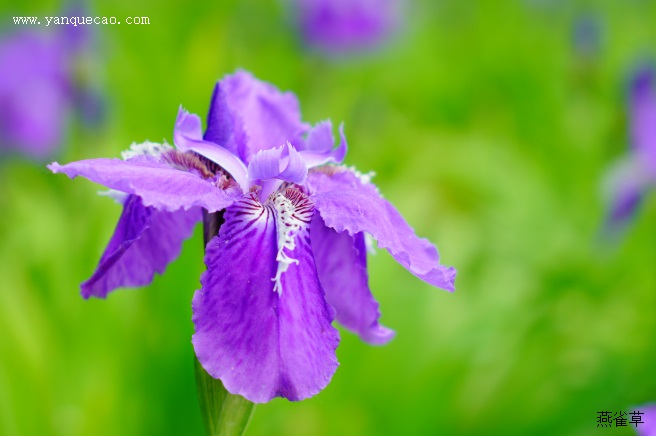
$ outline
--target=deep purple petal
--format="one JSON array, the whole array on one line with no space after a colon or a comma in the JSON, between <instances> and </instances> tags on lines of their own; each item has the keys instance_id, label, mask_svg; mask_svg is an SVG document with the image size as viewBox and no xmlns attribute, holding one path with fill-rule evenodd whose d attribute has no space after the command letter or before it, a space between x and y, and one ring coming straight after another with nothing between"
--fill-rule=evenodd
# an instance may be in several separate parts
<instances>
[{"instance_id":1,"label":"deep purple petal","mask_svg":"<svg viewBox=\"0 0 656 436\"><path fill-rule=\"evenodd\" d=\"M204 134L203 139L221 146L229 151L235 156L239 156L239 151L235 139L233 128L234 121L227 103L227 99L220 82L215 85L212 96L207 121L207 128Z\"/></svg>"},{"instance_id":2,"label":"deep purple petal","mask_svg":"<svg viewBox=\"0 0 656 436\"><path fill-rule=\"evenodd\" d=\"M174 212L158 211L151 207L144 207L138 196L130 195L125 202L123 211L113 235L93 275L80 286L84 298L95 297L105 298L110 291L123 287L137 287L149 284L156 273L162 274L168 264L178 256L184 240L191 236L194 226L202 217L200 209L194 208L186 211L182 210Z\"/></svg>"},{"instance_id":3,"label":"deep purple petal","mask_svg":"<svg viewBox=\"0 0 656 436\"><path fill-rule=\"evenodd\" d=\"M228 105L231 111L235 125L235 135L239 138L241 159L245 162L249 162L252 156L259 151L281 146L294 140L308 130L308 125L302 122L298 102L295 96L290 92L281 92L270 84L256 79L251 74L244 71L240 71L226 77L219 83L225 93Z\"/></svg>"},{"instance_id":4,"label":"deep purple petal","mask_svg":"<svg viewBox=\"0 0 656 436\"><path fill-rule=\"evenodd\" d=\"M360 336L362 340L374 345L381 345L390 341L395 336L393 331L379 324L380 313L378 304L371 293L368 283L366 256L366 250L363 233L358 233L352 236L345 232L339 233L325 225L321 217L315 213L311 226L311 238L313 251L321 284L325 292L326 301L336 310L336 318L345 327Z\"/></svg>"},{"instance_id":5,"label":"deep purple petal","mask_svg":"<svg viewBox=\"0 0 656 436\"><path fill-rule=\"evenodd\" d=\"M200 119L197 115L188 113L180 106L174 130L174 142L177 148L183 151L191 150L213 161L227 171L237 182L244 191L248 191L248 180L246 167L240 159L228 150L214 143L202 140L202 128Z\"/></svg>"},{"instance_id":6,"label":"deep purple petal","mask_svg":"<svg viewBox=\"0 0 656 436\"><path fill-rule=\"evenodd\" d=\"M211 182L189 172L173 168L168 164L150 156L137 156L127 160L115 159L93 159L74 162L61 166L56 161L47 167L55 173L63 172L71 178L81 176L112 189L136 195L142 198L144 206L152 206L159 210L174 211L180 209L189 209L196 206L204 208L211 212L222 210L234 202L240 193L230 190L222 190Z\"/></svg>"},{"instance_id":7,"label":"deep purple petal","mask_svg":"<svg viewBox=\"0 0 656 436\"><path fill-rule=\"evenodd\" d=\"M331 326L332 310L325 302L318 278L309 240L309 221L313 209L297 204L285 209L290 203L278 197L275 204L261 205L254 197L248 197L227 209L220 234L207 245L205 260L208 269L201 278L202 289L196 292L193 301L193 321L196 329L192 341L199 360L211 376L222 380L228 392L241 395L256 403L266 402L279 395L290 400L300 400L316 394L328 384L338 365L335 354L339 339L338 332ZM280 248L280 230L290 229L286 225L298 226L294 236L295 247ZM282 274L279 259L284 257L293 259ZM280 282L272 280L279 276Z\"/></svg>"},{"instance_id":8,"label":"deep purple petal","mask_svg":"<svg viewBox=\"0 0 656 436\"><path fill-rule=\"evenodd\" d=\"M340 125L340 143L338 147L333 149L334 140L332 134L332 125L330 121L326 121L319 124L310 132L306 140L305 149L300 152L308 168L310 168L330 163L334 163L338 164L344 161L347 151L347 144L343 129L343 125Z\"/></svg>"},{"instance_id":9,"label":"deep purple petal","mask_svg":"<svg viewBox=\"0 0 656 436\"><path fill-rule=\"evenodd\" d=\"M454 290L455 269L446 267L440 264L437 249L427 240L416 236L413 230L393 206L379 195L374 185L362 182L355 174L344 168L333 167L328 171L313 171L308 175L307 184L316 208L327 225L339 232L347 231L352 235L361 232L370 233L378 242L379 246L388 250L397 261L416 276L433 285L449 291Z\"/></svg>"}]
</instances>

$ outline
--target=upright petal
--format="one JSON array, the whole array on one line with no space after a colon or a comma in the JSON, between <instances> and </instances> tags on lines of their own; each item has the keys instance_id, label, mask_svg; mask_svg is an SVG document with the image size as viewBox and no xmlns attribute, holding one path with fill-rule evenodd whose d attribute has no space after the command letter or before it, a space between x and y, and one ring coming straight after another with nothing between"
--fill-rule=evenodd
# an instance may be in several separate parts
<instances>
[{"instance_id":1,"label":"upright petal","mask_svg":"<svg viewBox=\"0 0 656 436\"><path fill-rule=\"evenodd\" d=\"M340 164L344 159L347 152L347 144L343 129L343 125L340 125L340 145L333 149L334 141L332 134L332 125L330 121L326 121L319 124L309 133L304 145L304 149L300 152L308 168L323 165L329 163L333 163Z\"/></svg>"},{"instance_id":2,"label":"upright petal","mask_svg":"<svg viewBox=\"0 0 656 436\"><path fill-rule=\"evenodd\" d=\"M233 203L239 194L231 190L224 190L209 181L189 172L174 168L152 156L136 156L126 160L116 159L93 159L74 162L62 166L56 162L48 165L49 169L55 173L63 172L71 178L82 176L92 181L113 189L141 197L144 206L151 206L159 210L174 211L180 209L188 209L198 206L213 212L221 210Z\"/></svg>"},{"instance_id":3,"label":"upright petal","mask_svg":"<svg viewBox=\"0 0 656 436\"><path fill-rule=\"evenodd\" d=\"M151 207L144 207L138 196L130 195L125 202L123 211L113 235L93 275L80 286L84 298L95 297L105 298L109 292L117 288L145 286L151 282L155 273L162 274L168 264L179 255L183 241L192 235L194 226L202 218L200 208L195 208L173 212L158 211Z\"/></svg>"},{"instance_id":4,"label":"upright petal","mask_svg":"<svg viewBox=\"0 0 656 436\"><path fill-rule=\"evenodd\" d=\"M211 160L223 168L231 175L244 191L248 191L248 181L246 168L242 161L228 150L214 143L202 140L202 128L200 119L197 115L188 113L180 106L174 130L174 142L177 148L183 151L191 150Z\"/></svg>"},{"instance_id":5,"label":"upright petal","mask_svg":"<svg viewBox=\"0 0 656 436\"><path fill-rule=\"evenodd\" d=\"M326 301L336 310L336 318L346 328L359 335L361 339L373 345L381 345L390 341L395 336L393 331L379 324L380 313L378 304L371 293L368 284L366 257L366 250L363 233L357 233L352 236L347 232L339 233L325 225L321 217L315 213L311 226L311 238L313 251L321 284L325 292Z\"/></svg>"},{"instance_id":6,"label":"upright petal","mask_svg":"<svg viewBox=\"0 0 656 436\"><path fill-rule=\"evenodd\" d=\"M428 240L417 237L412 229L394 207L379 195L374 185L360 180L357 175L343 167L330 167L324 171L313 171L308 175L307 186L316 208L327 225L339 232L346 231L352 235L362 232L370 233L378 242L379 246L388 250L397 261L416 276L433 285L449 291L454 290L455 269L440 265L438 251Z\"/></svg>"},{"instance_id":7,"label":"upright petal","mask_svg":"<svg viewBox=\"0 0 656 436\"><path fill-rule=\"evenodd\" d=\"M333 310L326 304L318 278L309 240L309 224L312 212L306 199L279 194L280 198L264 206L251 196L228 208L219 235L207 245L205 261L208 268L201 278L202 288L196 292L193 301L193 321L196 329L192 341L199 360L211 376L221 379L229 393L241 395L254 402L267 402L278 395L294 401L315 395L328 384L338 365L335 354L339 339L338 333L331 325Z\"/></svg>"},{"instance_id":8,"label":"upright petal","mask_svg":"<svg viewBox=\"0 0 656 436\"><path fill-rule=\"evenodd\" d=\"M225 77L220 84L225 93L228 105L233 115L236 130L241 130L244 136L240 145L240 156L243 161L248 163L253 155L259 151L281 146L288 142L292 142L309 129L308 125L302 122L298 102L295 96L290 92L281 92L272 85L254 78L250 73L242 71Z\"/></svg>"},{"instance_id":9,"label":"upright petal","mask_svg":"<svg viewBox=\"0 0 656 436\"><path fill-rule=\"evenodd\" d=\"M203 139L221 146L226 149L234 155L239 157L239 151L234 137L233 118L228 107L225 93L219 81L215 86L212 96L207 121L207 128L204 134Z\"/></svg>"},{"instance_id":10,"label":"upright petal","mask_svg":"<svg viewBox=\"0 0 656 436\"><path fill-rule=\"evenodd\" d=\"M277 148L259 151L252 159L248 167L249 180L263 180L278 179L294 183L300 184L304 183L307 176L307 167L302 157L290 143Z\"/></svg>"}]
</instances>

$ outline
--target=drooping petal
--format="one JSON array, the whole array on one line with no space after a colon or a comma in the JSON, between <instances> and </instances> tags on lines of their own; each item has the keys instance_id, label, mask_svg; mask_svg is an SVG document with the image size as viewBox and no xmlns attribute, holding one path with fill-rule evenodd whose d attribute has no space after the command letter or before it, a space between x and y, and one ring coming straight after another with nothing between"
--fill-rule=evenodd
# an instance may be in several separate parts
<instances>
[{"instance_id":1,"label":"drooping petal","mask_svg":"<svg viewBox=\"0 0 656 436\"><path fill-rule=\"evenodd\" d=\"M361 339L373 345L381 345L390 341L395 336L393 331L379 324L380 313L378 304L371 293L368 284L365 241L363 233L357 233L352 236L346 232L339 233L325 225L321 217L315 213L311 226L311 238L313 251L321 284L325 292L326 301L336 310L336 319L346 328L359 335Z\"/></svg>"},{"instance_id":2,"label":"drooping petal","mask_svg":"<svg viewBox=\"0 0 656 436\"><path fill-rule=\"evenodd\" d=\"M250 162L251 157L259 151L281 146L288 142L293 142L298 137L308 130L309 126L302 122L298 102L294 94L290 92L281 92L272 85L254 78L250 73L242 71L225 77L220 84L225 93L228 105L233 115L235 130L243 132L240 145L240 157L246 163Z\"/></svg>"},{"instance_id":3,"label":"drooping petal","mask_svg":"<svg viewBox=\"0 0 656 436\"><path fill-rule=\"evenodd\" d=\"M343 123L340 127L340 142L339 146L333 149L334 140L332 133L332 125L330 121L326 121L319 124L309 133L305 143L305 148L300 152L308 168L323 165L329 163L334 163L338 164L344 161L347 151L347 144L343 129Z\"/></svg>"},{"instance_id":4,"label":"drooping petal","mask_svg":"<svg viewBox=\"0 0 656 436\"><path fill-rule=\"evenodd\" d=\"M94 297L105 298L110 291L123 287L137 287L149 284L156 273L162 274L168 264L178 256L184 240L191 236L194 226L202 217L200 209L195 208L173 212L159 211L151 207L144 207L138 196L130 195L125 202L123 211L113 235L93 275L80 286L84 298Z\"/></svg>"},{"instance_id":5,"label":"drooping petal","mask_svg":"<svg viewBox=\"0 0 656 436\"><path fill-rule=\"evenodd\" d=\"M113 189L141 197L144 206L151 206L159 210L174 211L180 209L189 209L196 206L205 208L210 212L222 210L234 202L239 194L231 190L222 190L211 182L189 172L176 169L152 156L136 156L126 160L116 159L92 159L79 161L61 165L55 162L47 167L55 173L63 172L71 178L82 176L92 181Z\"/></svg>"},{"instance_id":6,"label":"drooping petal","mask_svg":"<svg viewBox=\"0 0 656 436\"><path fill-rule=\"evenodd\" d=\"M231 175L244 191L248 191L248 180L246 167L238 157L226 149L214 143L202 140L202 128L200 119L197 115L188 113L180 106L174 130L174 142L177 148L182 151L191 150L213 161L224 169Z\"/></svg>"},{"instance_id":7,"label":"drooping petal","mask_svg":"<svg viewBox=\"0 0 656 436\"><path fill-rule=\"evenodd\" d=\"M339 339L338 333L331 325L333 310L326 304L318 278L309 240L309 223L313 209L291 197L279 198L263 207L255 197L249 196L227 209L219 236L211 240L206 249L205 261L208 268L201 278L202 288L196 292L193 301L193 318L195 333L192 340L198 359L211 376L221 379L228 392L241 395L254 402L261 403L278 396L296 401L315 395L328 384L338 365L335 354ZM294 229L292 244L287 238L289 229Z\"/></svg>"},{"instance_id":8,"label":"drooping petal","mask_svg":"<svg viewBox=\"0 0 656 436\"><path fill-rule=\"evenodd\" d=\"M326 171L313 171L308 175L307 186L317 210L328 226L340 232L347 231L352 235L362 232L370 233L378 242L379 246L388 250L397 261L416 276L433 285L449 291L454 290L455 269L446 267L440 264L438 250L427 240L416 236L413 230L393 206L379 195L374 185L362 181L351 171L341 167L333 167Z\"/></svg>"}]
</instances>

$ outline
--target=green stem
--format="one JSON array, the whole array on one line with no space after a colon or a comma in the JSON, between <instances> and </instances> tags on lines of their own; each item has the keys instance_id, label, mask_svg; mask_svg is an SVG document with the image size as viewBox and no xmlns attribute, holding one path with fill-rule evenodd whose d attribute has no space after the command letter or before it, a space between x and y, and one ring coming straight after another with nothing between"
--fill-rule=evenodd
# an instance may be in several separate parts
<instances>
[{"instance_id":1,"label":"green stem","mask_svg":"<svg viewBox=\"0 0 656 436\"><path fill-rule=\"evenodd\" d=\"M243 435L254 410L254 404L241 396L231 394L226 390L221 381L210 376L201 365L197 358L195 358L195 370L197 390L201 411L208 436L224 436ZM223 213L204 213L204 239L205 245L218 234L219 228L223 221Z\"/></svg>"}]
</instances>

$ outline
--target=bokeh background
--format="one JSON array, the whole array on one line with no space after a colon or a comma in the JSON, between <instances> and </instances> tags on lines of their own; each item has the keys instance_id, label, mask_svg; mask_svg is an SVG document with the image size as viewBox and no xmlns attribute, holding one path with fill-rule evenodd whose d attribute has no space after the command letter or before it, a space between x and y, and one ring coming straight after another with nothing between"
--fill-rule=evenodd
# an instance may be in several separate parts
<instances>
[{"instance_id":1,"label":"bokeh background","mask_svg":"<svg viewBox=\"0 0 656 436\"><path fill-rule=\"evenodd\" d=\"M61 162L94 157L116 157L133 142L171 140L178 105L205 117L214 81L240 67L299 96L305 121L344 121L350 148L346 162L364 172L374 170L380 191L395 204L420 235L436 242L444 263L459 269L454 294L431 288L404 270L383 250L369 257L371 287L381 304L383 323L397 331L397 337L386 347L370 347L345 330L337 352L341 365L329 386L316 397L298 404L279 399L257 407L247 433L251 435L497 434L597 434L597 411L619 412L656 399L656 224L656 196L648 196L628 228L610 237L602 232L607 208L599 187L609 166L628 151L627 82L635 66L656 53L656 3L638 0L595 2L532 0L508 2L417 1L407 5L404 23L388 44L371 53L337 57L306 49L280 2L252 0L203 2L138 2L122 0L88 3L89 16L149 16L150 26L94 26L94 80L104 99L104 123L92 128L72 118L59 151L51 159ZM91 274L120 214L120 206L96 193L100 187L82 179L73 181L47 171L43 162L4 155L0 167L0 434L78 435L203 434L195 390L192 347L191 298L203 269L201 228L185 243L182 256L146 289L116 291L106 300L82 300L78 286ZM54 0L0 4L2 35L20 30L9 20L16 15L53 16L67 6ZM606 433L631 434L631 428L611 428Z\"/></svg>"}]
</instances>

